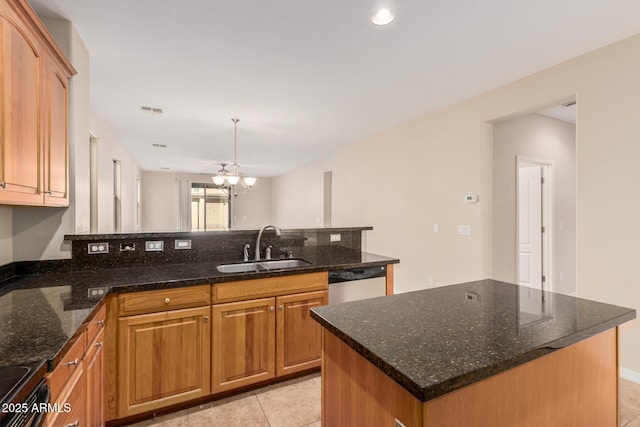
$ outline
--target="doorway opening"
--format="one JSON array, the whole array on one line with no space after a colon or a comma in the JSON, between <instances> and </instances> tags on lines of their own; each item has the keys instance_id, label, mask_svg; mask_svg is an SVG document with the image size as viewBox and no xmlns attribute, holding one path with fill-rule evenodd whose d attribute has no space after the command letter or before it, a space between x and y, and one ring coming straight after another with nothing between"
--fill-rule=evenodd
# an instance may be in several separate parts
<instances>
[{"instance_id":1,"label":"doorway opening","mask_svg":"<svg viewBox=\"0 0 640 427\"><path fill-rule=\"evenodd\" d=\"M499 280L524 285L537 295L541 294L534 289L574 295L577 291L576 272L576 125L577 110L575 102L567 102L544 110L538 109L503 117L492 122L492 143L489 162L492 172L491 193L492 249L491 258L492 278ZM528 180L539 183L537 187L523 187ZM538 199L535 206L528 198ZM526 191L529 198L521 197ZM540 183L544 177L545 185Z\"/></svg>"}]
</instances>

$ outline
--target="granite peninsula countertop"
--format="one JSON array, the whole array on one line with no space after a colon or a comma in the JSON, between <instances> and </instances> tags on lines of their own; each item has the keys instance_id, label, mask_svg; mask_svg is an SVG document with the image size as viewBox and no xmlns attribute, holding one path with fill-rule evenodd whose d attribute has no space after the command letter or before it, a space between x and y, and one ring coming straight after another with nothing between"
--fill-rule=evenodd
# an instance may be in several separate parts
<instances>
[{"instance_id":1,"label":"granite peninsula countertop","mask_svg":"<svg viewBox=\"0 0 640 427\"><path fill-rule=\"evenodd\" d=\"M218 273L216 265L237 262L237 259L203 263L170 264L157 266L75 271L62 271L13 277L0 283L0 367L48 359L50 371L54 367L58 359L73 341L84 324L90 320L96 307L104 301L104 296L91 296L91 289L104 288L105 294L163 289L241 280L253 278L271 277L331 270L336 270L399 263L397 259L355 250L324 251L308 247L299 257L312 263L308 266L291 269L249 273L229 274Z\"/></svg>"},{"instance_id":2,"label":"granite peninsula countertop","mask_svg":"<svg viewBox=\"0 0 640 427\"><path fill-rule=\"evenodd\" d=\"M636 310L533 289L491 280L472 282L336 305L313 308L311 316L332 333L402 386L419 400L424 402L494 375L617 326L635 318Z\"/></svg>"}]
</instances>

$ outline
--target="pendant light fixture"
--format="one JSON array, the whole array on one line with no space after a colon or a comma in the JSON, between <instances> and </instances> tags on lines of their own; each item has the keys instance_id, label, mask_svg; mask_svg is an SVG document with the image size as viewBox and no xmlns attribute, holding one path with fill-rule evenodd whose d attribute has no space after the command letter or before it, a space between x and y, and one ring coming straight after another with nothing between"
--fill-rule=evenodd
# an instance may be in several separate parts
<instances>
[{"instance_id":1,"label":"pendant light fixture","mask_svg":"<svg viewBox=\"0 0 640 427\"><path fill-rule=\"evenodd\" d=\"M211 177L215 185L229 189L233 194L235 196L242 194L252 188L258 180L254 177L246 177L238 171L240 167L237 162L237 124L240 120L237 118L233 118L231 119L234 124L234 162L230 165L226 163L221 163L222 167L215 176ZM237 190L238 186L243 190L238 194ZM230 171L226 169L226 165L230 167Z\"/></svg>"}]
</instances>

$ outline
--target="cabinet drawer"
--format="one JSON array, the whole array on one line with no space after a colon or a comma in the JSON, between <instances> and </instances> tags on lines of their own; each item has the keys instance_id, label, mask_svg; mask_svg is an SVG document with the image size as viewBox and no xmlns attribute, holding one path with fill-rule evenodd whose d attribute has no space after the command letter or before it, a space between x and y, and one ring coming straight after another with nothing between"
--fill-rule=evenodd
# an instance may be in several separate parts
<instances>
[{"instance_id":1,"label":"cabinet drawer","mask_svg":"<svg viewBox=\"0 0 640 427\"><path fill-rule=\"evenodd\" d=\"M95 338L100 331L104 329L104 325L106 314L106 304L103 304L102 306L95 315L89 322L87 326L86 332L87 336L86 338L86 342L89 343L93 342Z\"/></svg>"},{"instance_id":2,"label":"cabinet drawer","mask_svg":"<svg viewBox=\"0 0 640 427\"><path fill-rule=\"evenodd\" d=\"M211 292L210 285L203 285L189 287L122 294L118 296L119 316L126 316L136 314L140 314L177 309L197 307L211 304Z\"/></svg>"},{"instance_id":3,"label":"cabinet drawer","mask_svg":"<svg viewBox=\"0 0 640 427\"><path fill-rule=\"evenodd\" d=\"M69 380L64 389L57 399L52 399L50 403L58 403L60 410L47 413L43 424L48 427L69 426L76 426L81 427L86 425L86 398L84 364L81 360L77 368Z\"/></svg>"},{"instance_id":4,"label":"cabinet drawer","mask_svg":"<svg viewBox=\"0 0 640 427\"><path fill-rule=\"evenodd\" d=\"M50 398L52 402L57 399L69 379L76 370L81 362L86 348L86 332L83 332L69 350L62 358L54 370L46 375L51 394Z\"/></svg>"},{"instance_id":5,"label":"cabinet drawer","mask_svg":"<svg viewBox=\"0 0 640 427\"><path fill-rule=\"evenodd\" d=\"M230 302L296 293L328 289L328 272L319 272L317 273L312 273L247 280L213 284L213 297L214 303Z\"/></svg>"}]
</instances>

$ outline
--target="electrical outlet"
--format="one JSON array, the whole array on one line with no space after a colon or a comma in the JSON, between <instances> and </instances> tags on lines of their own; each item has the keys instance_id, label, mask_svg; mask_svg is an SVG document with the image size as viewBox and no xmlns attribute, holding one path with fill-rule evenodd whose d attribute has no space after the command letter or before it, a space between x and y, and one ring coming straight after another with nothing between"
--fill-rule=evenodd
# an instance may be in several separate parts
<instances>
[{"instance_id":1,"label":"electrical outlet","mask_svg":"<svg viewBox=\"0 0 640 427\"><path fill-rule=\"evenodd\" d=\"M105 295L107 293L108 289L107 287L91 287L93 288L88 288L88 298L93 299L98 299Z\"/></svg>"},{"instance_id":2,"label":"electrical outlet","mask_svg":"<svg viewBox=\"0 0 640 427\"><path fill-rule=\"evenodd\" d=\"M163 241L145 241L145 251L163 251Z\"/></svg>"},{"instance_id":3,"label":"electrical outlet","mask_svg":"<svg viewBox=\"0 0 640 427\"><path fill-rule=\"evenodd\" d=\"M337 234L330 234L330 242L340 242L341 240L341 234L339 233L335 233Z\"/></svg>"},{"instance_id":4,"label":"electrical outlet","mask_svg":"<svg viewBox=\"0 0 640 427\"><path fill-rule=\"evenodd\" d=\"M106 242L103 242L99 243L89 243L88 246L88 254L104 254L109 252L109 244Z\"/></svg>"}]
</instances>

